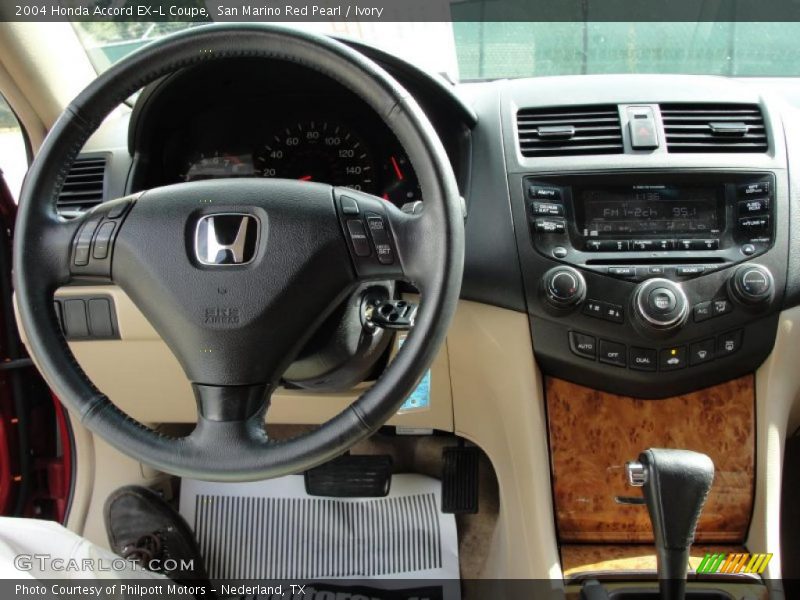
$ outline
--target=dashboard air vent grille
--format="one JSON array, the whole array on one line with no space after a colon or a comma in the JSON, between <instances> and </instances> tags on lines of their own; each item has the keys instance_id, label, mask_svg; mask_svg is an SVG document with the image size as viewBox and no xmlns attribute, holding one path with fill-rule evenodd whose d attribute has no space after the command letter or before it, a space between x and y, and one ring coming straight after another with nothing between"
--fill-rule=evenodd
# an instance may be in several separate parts
<instances>
[{"instance_id":1,"label":"dashboard air vent grille","mask_svg":"<svg viewBox=\"0 0 800 600\"><path fill-rule=\"evenodd\" d=\"M104 201L107 158L103 156L80 156L75 161L66 177L64 184L57 201L57 206L60 213L67 215L83 212Z\"/></svg>"},{"instance_id":2,"label":"dashboard air vent grille","mask_svg":"<svg viewBox=\"0 0 800 600\"><path fill-rule=\"evenodd\" d=\"M764 121L760 108L752 104L665 104L660 107L664 126L668 151L672 153L762 153L767 151L768 145Z\"/></svg>"},{"instance_id":3,"label":"dashboard air vent grille","mask_svg":"<svg viewBox=\"0 0 800 600\"><path fill-rule=\"evenodd\" d=\"M517 114L517 124L521 154L526 157L608 154L615 154L624 152L618 109L616 105L595 105L591 106L560 107L536 109L520 109Z\"/></svg>"}]
</instances>

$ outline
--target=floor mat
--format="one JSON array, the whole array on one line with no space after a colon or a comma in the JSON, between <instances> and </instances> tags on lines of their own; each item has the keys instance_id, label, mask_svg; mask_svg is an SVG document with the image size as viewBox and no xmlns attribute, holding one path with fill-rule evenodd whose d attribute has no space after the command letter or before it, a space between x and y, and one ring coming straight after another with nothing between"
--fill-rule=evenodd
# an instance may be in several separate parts
<instances>
[{"instance_id":1,"label":"floor mat","mask_svg":"<svg viewBox=\"0 0 800 600\"><path fill-rule=\"evenodd\" d=\"M180 512L193 528L212 579L426 579L457 580L459 576L457 535L454 516L441 513L440 481L413 473L393 476L390 496L383 498L348 499L312 497L305 495L303 476L292 476L266 481L239 484L206 482L184 479L181 486Z\"/></svg>"}]
</instances>

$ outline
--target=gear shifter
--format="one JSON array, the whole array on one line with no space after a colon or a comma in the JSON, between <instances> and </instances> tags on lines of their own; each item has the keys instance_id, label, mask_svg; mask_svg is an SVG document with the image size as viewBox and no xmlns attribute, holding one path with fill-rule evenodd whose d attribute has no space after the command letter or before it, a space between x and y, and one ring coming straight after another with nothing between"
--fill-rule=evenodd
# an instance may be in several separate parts
<instances>
[{"instance_id":1,"label":"gear shifter","mask_svg":"<svg viewBox=\"0 0 800 600\"><path fill-rule=\"evenodd\" d=\"M644 495L653 528L657 553L657 565L661 600L684 600L690 547L694 539L696 526L714 477L714 464L708 456L693 451L673 449L648 449L640 454L638 460L627 463L626 470L630 485L644 488Z\"/></svg>"}]
</instances>

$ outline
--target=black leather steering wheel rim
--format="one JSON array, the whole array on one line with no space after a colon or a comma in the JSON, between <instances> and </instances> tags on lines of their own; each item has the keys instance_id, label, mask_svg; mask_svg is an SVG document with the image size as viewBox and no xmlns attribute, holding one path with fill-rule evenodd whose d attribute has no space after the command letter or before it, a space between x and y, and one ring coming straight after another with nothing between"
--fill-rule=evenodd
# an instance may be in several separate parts
<instances>
[{"instance_id":1,"label":"black leather steering wheel rim","mask_svg":"<svg viewBox=\"0 0 800 600\"><path fill-rule=\"evenodd\" d=\"M350 48L331 39L276 26L247 24L243 25L214 25L183 32L150 44L105 71L69 105L50 132L31 167L20 200L14 243L14 282L19 316L31 355L56 395L89 429L126 454L173 475L224 481L243 481L273 477L304 470L335 457L376 430L392 416L430 364L443 341L455 311L461 284L464 236L462 208L452 169L435 131L411 95L377 65ZM236 396L242 418L232 421L202 411L204 400L198 396L199 418L194 434L181 439L165 436L139 423L117 407L90 382L71 353L60 330L53 308L54 290L70 281L71 244L82 223L64 220L56 213L56 201L67 173L87 139L118 104L145 85L173 71L210 61L238 57L260 57L288 61L320 72L335 79L367 102L393 131L405 149L418 176L425 201L424 218L406 221L396 217L395 237L404 243L409 271L422 293L422 303L414 326L398 354L377 382L349 407L313 431L289 440L275 441L267 439L263 426L267 403L259 403L259 396L272 394L272 381L260 386L230 386L217 389L213 396Z\"/></svg>"}]
</instances>

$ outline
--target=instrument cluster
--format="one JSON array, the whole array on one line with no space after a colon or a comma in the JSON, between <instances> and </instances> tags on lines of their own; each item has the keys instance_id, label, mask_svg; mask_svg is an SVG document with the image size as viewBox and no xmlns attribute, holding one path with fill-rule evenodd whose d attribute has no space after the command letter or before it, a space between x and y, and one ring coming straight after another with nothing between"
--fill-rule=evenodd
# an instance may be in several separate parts
<instances>
[{"instance_id":1,"label":"instrument cluster","mask_svg":"<svg viewBox=\"0 0 800 600\"><path fill-rule=\"evenodd\" d=\"M166 184L220 178L251 177L280 178L319 182L356 189L379 196L399 207L422 199L418 180L406 154L388 129L378 127L368 118L363 120L354 115L308 111L289 118L272 119L256 126L230 114L208 121L216 125L203 129L191 127L191 132L177 133L178 138L196 138L187 144L176 141L166 144L167 154L165 161Z\"/></svg>"}]
</instances>

